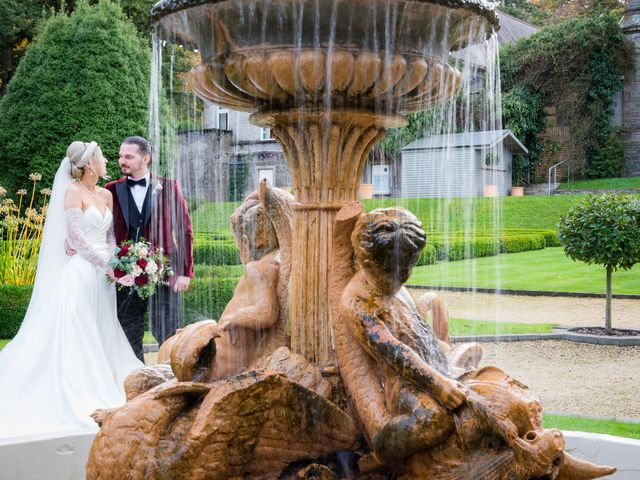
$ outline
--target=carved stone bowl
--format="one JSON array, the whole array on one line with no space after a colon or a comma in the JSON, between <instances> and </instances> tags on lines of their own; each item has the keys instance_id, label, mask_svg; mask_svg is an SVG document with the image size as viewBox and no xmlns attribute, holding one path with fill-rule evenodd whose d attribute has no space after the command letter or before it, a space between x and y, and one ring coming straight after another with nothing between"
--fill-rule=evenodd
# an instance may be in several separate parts
<instances>
[{"instance_id":1,"label":"carved stone bowl","mask_svg":"<svg viewBox=\"0 0 640 480\"><path fill-rule=\"evenodd\" d=\"M450 52L485 39L497 28L497 19L490 5L481 0L437 0L433 2L397 0L336 0L329 2L279 0L275 1L255 0L162 0L151 11L162 37L199 49L203 60L190 74L190 85L200 96L233 109L255 112L267 110L282 110L303 106L361 109L385 115L418 111L451 97L460 86L460 73L448 63Z\"/></svg>"}]
</instances>

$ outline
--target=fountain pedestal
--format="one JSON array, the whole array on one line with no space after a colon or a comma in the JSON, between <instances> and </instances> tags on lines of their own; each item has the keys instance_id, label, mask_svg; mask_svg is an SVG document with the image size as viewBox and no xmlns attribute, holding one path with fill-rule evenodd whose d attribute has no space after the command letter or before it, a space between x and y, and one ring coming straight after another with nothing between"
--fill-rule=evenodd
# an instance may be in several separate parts
<instances>
[{"instance_id":1,"label":"fountain pedestal","mask_svg":"<svg viewBox=\"0 0 640 480\"><path fill-rule=\"evenodd\" d=\"M335 214L346 204L356 199L363 167L369 151L384 135L387 128L402 126L406 122L402 117L377 115L368 112L295 109L287 112L267 112L254 114L251 119L255 124L271 128L273 136L280 142L290 166L298 204L295 208L293 234L289 322L292 352L301 354L315 365L324 366L336 363L330 323L329 274Z\"/></svg>"}]
</instances>

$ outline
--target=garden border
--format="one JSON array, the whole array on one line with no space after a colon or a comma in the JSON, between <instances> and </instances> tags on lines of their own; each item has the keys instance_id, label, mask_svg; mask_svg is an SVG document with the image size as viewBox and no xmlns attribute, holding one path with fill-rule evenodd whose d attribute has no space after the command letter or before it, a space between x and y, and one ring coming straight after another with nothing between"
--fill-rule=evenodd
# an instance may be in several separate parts
<instances>
[{"instance_id":1,"label":"garden border","mask_svg":"<svg viewBox=\"0 0 640 480\"><path fill-rule=\"evenodd\" d=\"M599 345L630 346L640 346L640 335L623 337L615 336L601 336L597 335L581 334L570 332L568 328L560 327L556 327L552 333L529 334L482 335L474 336L470 335L460 336L452 336L453 343L468 342L488 343L499 342L535 341L544 340L561 340Z\"/></svg>"},{"instance_id":2,"label":"garden border","mask_svg":"<svg viewBox=\"0 0 640 480\"><path fill-rule=\"evenodd\" d=\"M510 289L501 289L477 287L460 287L438 286L428 286L422 285L406 284L405 288L424 290L448 291L461 292L472 292L494 294L516 295L527 296L542 296L557 297L559 296L581 298L605 298L606 294L600 293L572 292L544 291L537 291ZM612 294L612 298L617 299L627 299L640 300L640 294Z\"/></svg>"}]
</instances>

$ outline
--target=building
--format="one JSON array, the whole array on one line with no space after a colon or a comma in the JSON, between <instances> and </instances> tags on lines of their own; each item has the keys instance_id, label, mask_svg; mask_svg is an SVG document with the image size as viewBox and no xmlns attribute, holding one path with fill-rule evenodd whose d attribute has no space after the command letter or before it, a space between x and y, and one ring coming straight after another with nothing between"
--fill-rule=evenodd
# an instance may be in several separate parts
<instances>
[{"instance_id":1,"label":"building","mask_svg":"<svg viewBox=\"0 0 640 480\"><path fill-rule=\"evenodd\" d=\"M400 197L469 197L487 195L509 195L512 185L512 159L514 155L527 153L527 148L508 130L496 130L443 135L434 135L414 141L401 150L401 176Z\"/></svg>"},{"instance_id":2,"label":"building","mask_svg":"<svg viewBox=\"0 0 640 480\"><path fill-rule=\"evenodd\" d=\"M229 193L227 200L237 200L256 189L261 178L267 178L275 187L290 187L292 183L289 169L279 144L271 137L269 129L257 127L251 124L248 113L223 108L207 101L204 112L204 122L205 132L214 129L231 132L233 139L229 151L223 154L228 163L223 169L226 173L221 185L216 187ZM402 181L406 176L401 159L383 160L378 152L373 152L364 167L361 182L365 184L373 184L373 195L380 197L396 197L404 194ZM516 41L537 31L536 27L509 15L499 12L501 26L497 39L499 44ZM478 77L476 84L481 85L482 81L480 77L486 67L485 48L471 47L453 54L458 60L473 64L473 69Z\"/></svg>"}]
</instances>

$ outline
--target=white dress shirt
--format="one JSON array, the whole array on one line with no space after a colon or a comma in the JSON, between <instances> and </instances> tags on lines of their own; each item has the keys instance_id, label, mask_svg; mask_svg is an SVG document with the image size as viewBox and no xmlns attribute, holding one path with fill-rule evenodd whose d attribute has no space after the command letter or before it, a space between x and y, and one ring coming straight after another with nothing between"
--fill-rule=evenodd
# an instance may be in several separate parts
<instances>
[{"instance_id":1,"label":"white dress shirt","mask_svg":"<svg viewBox=\"0 0 640 480\"><path fill-rule=\"evenodd\" d=\"M150 172L148 172L144 177L140 177L146 179L146 186L144 187L136 185L129 187L135 203L137 207L139 212L142 212L143 205L150 183ZM134 180L141 180L139 179L134 179L131 177L127 177Z\"/></svg>"}]
</instances>

